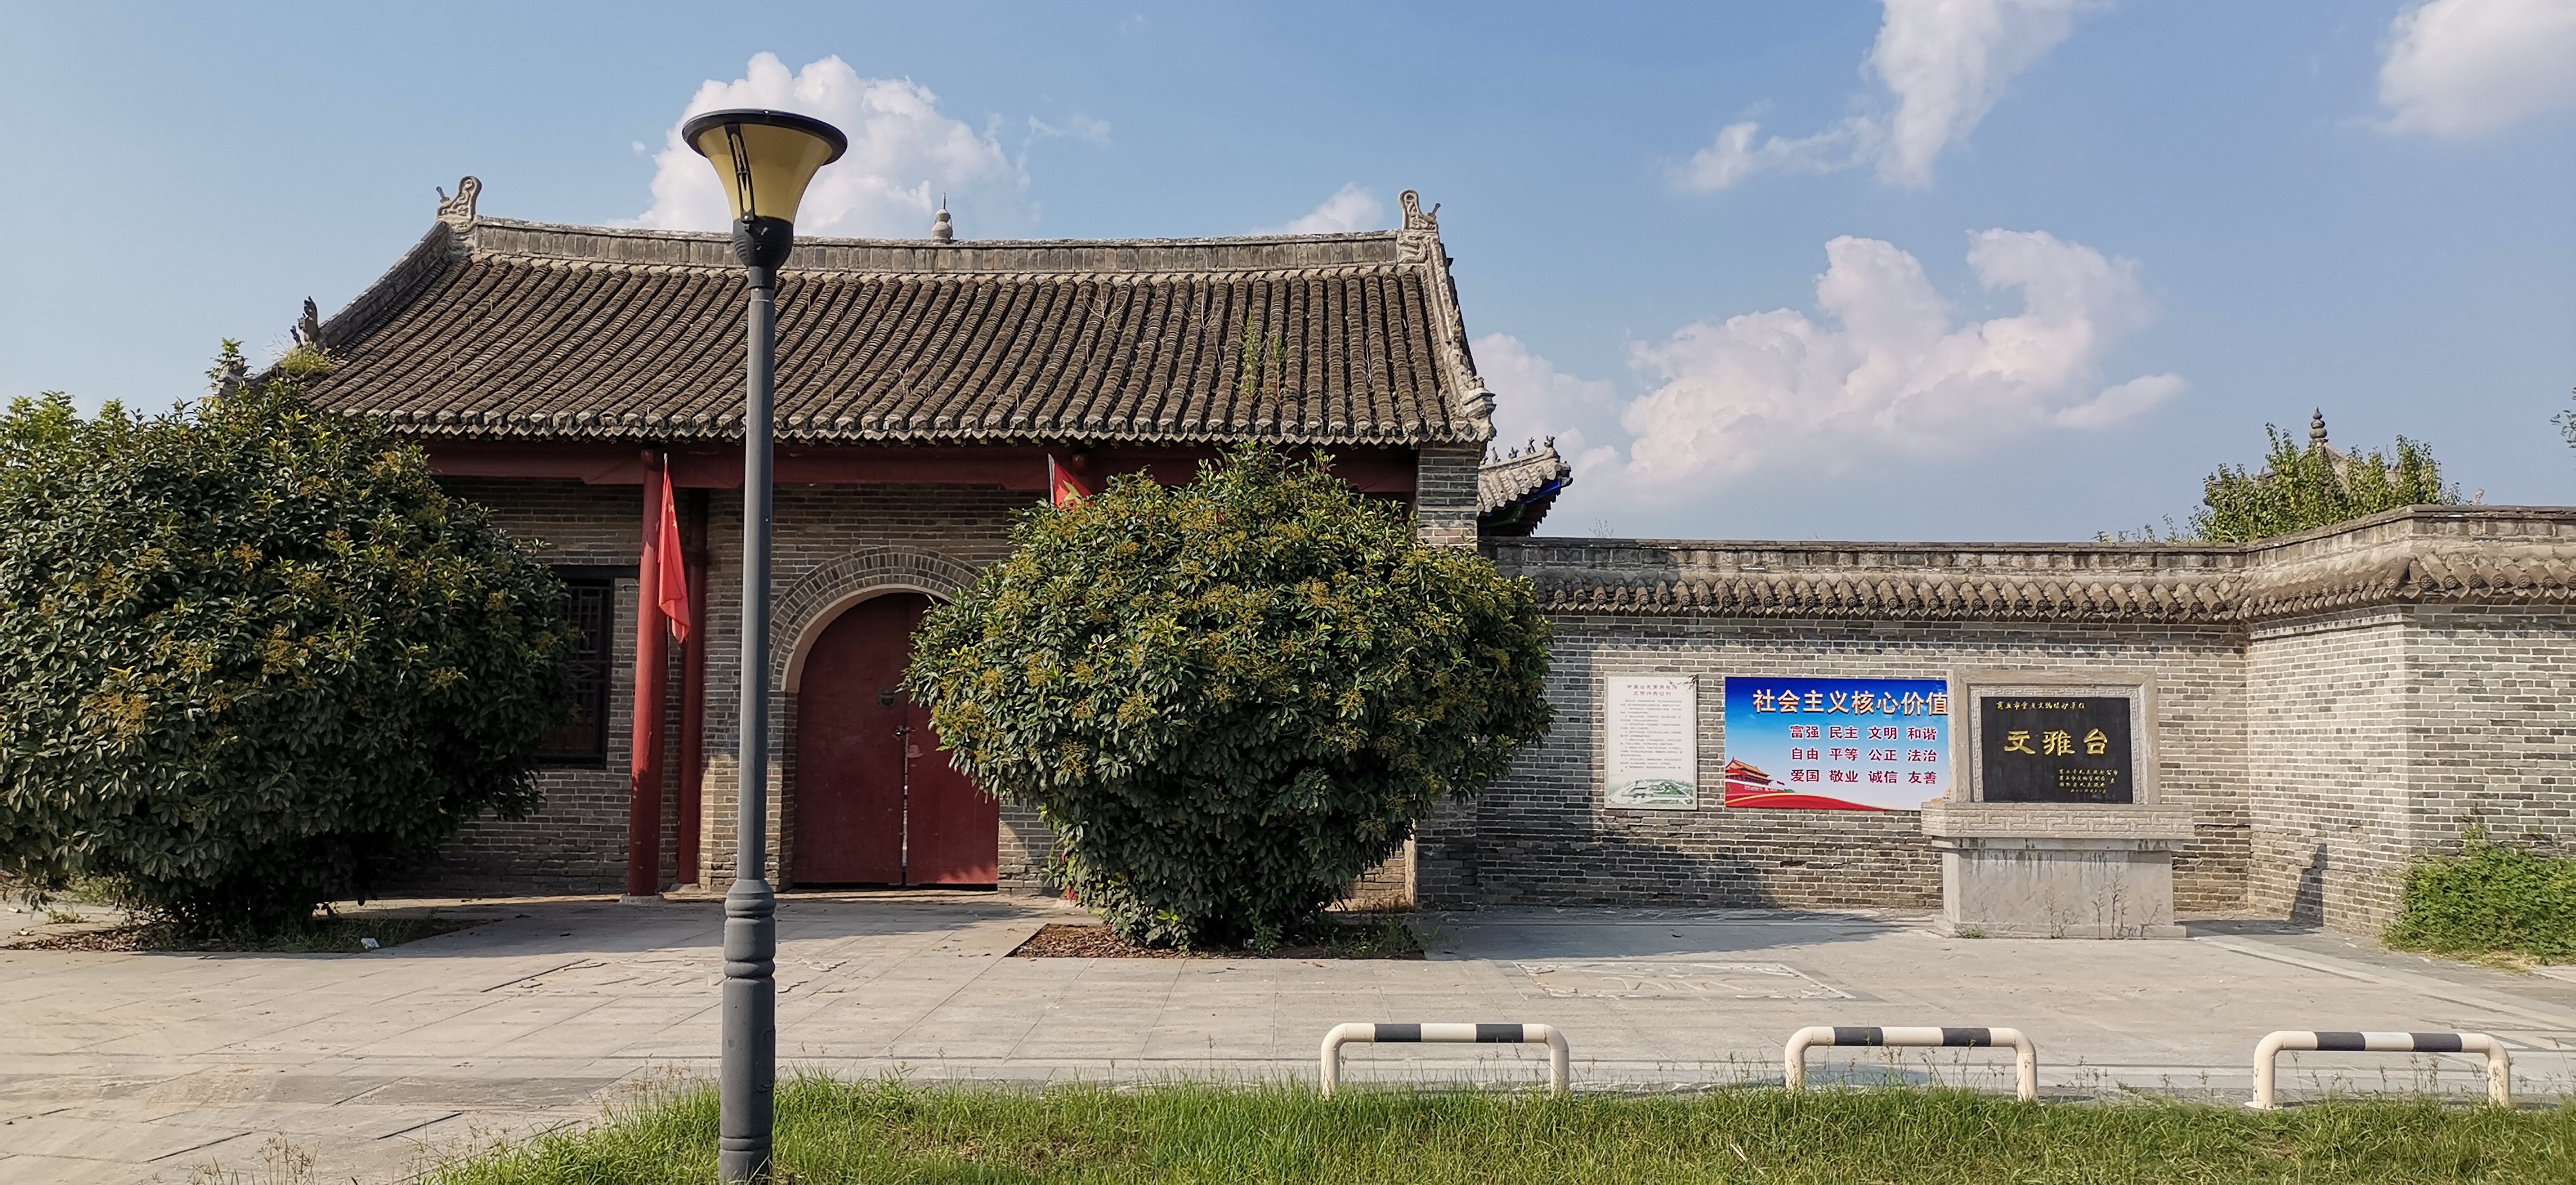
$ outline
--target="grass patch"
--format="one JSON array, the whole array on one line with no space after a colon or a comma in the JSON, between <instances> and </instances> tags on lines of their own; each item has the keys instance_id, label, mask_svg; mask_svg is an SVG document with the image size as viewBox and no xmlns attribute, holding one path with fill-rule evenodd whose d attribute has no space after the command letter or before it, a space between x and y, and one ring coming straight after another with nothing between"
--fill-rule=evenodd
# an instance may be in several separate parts
<instances>
[{"instance_id":1,"label":"grass patch","mask_svg":"<svg viewBox=\"0 0 2576 1185\"><path fill-rule=\"evenodd\" d=\"M2576 961L2576 857L2550 857L2492 842L2473 832L2460 855L2420 857L2406 871L2399 918L2383 932L2383 943L2392 948L2473 959L2518 958L2543 962Z\"/></svg>"},{"instance_id":2,"label":"grass patch","mask_svg":"<svg viewBox=\"0 0 2576 1185\"><path fill-rule=\"evenodd\" d=\"M381 949L482 924L489 919L462 919L432 915L322 916L275 931L237 931L213 934L189 933L165 921L138 922L106 929L48 936L20 943L20 949L282 953L305 954L366 952L365 940L373 938Z\"/></svg>"},{"instance_id":3,"label":"grass patch","mask_svg":"<svg viewBox=\"0 0 2576 1185\"><path fill-rule=\"evenodd\" d=\"M1025 1091L799 1078L781 1084L776 1106L779 1181L799 1185L852 1183L1363 1182L1418 1185L1476 1182L2086 1183L2193 1182L2393 1183L2567 1181L2576 1171L2576 1110L2514 1112L2419 1103L2337 1102L2268 1114L2184 1103L2030 1105L1991 1095L1939 1090L1832 1091L1801 1095L1762 1088L1663 1098L1595 1096L1561 1100L1478 1092L1353 1091L1328 1104L1306 1088L1178 1085L1126 1092L1091 1086ZM432 1185L695 1185L714 1178L718 1107L713 1089L701 1084L640 1098L595 1127L489 1151L430 1172Z\"/></svg>"}]
</instances>

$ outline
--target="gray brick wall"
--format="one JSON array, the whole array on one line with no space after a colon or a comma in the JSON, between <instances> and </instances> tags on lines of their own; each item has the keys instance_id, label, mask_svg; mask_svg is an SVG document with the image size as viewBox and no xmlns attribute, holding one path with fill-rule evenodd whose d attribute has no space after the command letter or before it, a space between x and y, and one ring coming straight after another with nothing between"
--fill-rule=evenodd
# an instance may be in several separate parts
<instances>
[{"instance_id":1,"label":"gray brick wall","mask_svg":"<svg viewBox=\"0 0 2576 1185\"><path fill-rule=\"evenodd\" d=\"M1737 620L1558 615L1548 696L1557 713L1552 734L1471 805L1450 810L1423 828L1417 874L1423 903L1432 906L1617 904L1933 907L1940 894L1938 855L1919 832L1919 813L1733 809L1721 805L1725 747L1721 680L1726 676L1942 678L1963 667L2075 670L2112 667L2154 670L2163 706L2159 755L2166 803L2194 808L2198 834L2177 859L2177 892L2186 909L2225 910L2242 902L2245 828L2238 802L2243 760L2241 652L2227 627L2075 625L2035 628L1982 623ZM1602 802L1600 691L1608 676L1683 673L1700 677L1700 809L1689 812L1612 810Z\"/></svg>"},{"instance_id":2,"label":"gray brick wall","mask_svg":"<svg viewBox=\"0 0 2576 1185\"><path fill-rule=\"evenodd\" d=\"M2259 912L2358 931L2376 930L2395 917L2401 873L2412 854L2455 850L2470 825L2484 826L2495 838L2557 851L2576 840L2576 620L2562 607L2410 605L2378 607L2265 624L2253 630L2249 652L2249 815L2254 823L2248 897Z\"/></svg>"},{"instance_id":3,"label":"gray brick wall","mask_svg":"<svg viewBox=\"0 0 2576 1185\"><path fill-rule=\"evenodd\" d=\"M1415 506L1421 537L1427 542L1451 546L1474 546L1477 542L1477 479L1483 455L1483 444L1426 446L1421 449L1416 474Z\"/></svg>"},{"instance_id":4,"label":"gray brick wall","mask_svg":"<svg viewBox=\"0 0 2576 1185\"><path fill-rule=\"evenodd\" d=\"M2157 750L2164 803L2191 811L2195 836L2176 860L2177 904L2188 913L2253 912L2369 931L2392 914L2396 874L2415 853L2453 849L2471 824L2518 843L2576 846L2576 511L2523 508L2413 510L2255 548L1634 542L1548 539L1496 545L1504 570L1534 578L1556 624L1555 732L1476 802L1453 805L1421 828L1411 869L1393 860L1358 887L1379 900L1409 889L1428 905L1649 903L1928 907L1938 899L1937 857L1917 832L1917 814L1732 810L1716 804L1726 748L1717 680L1731 674L1939 678L1962 668L2153 670L2158 682ZM782 487L777 499L775 670L783 676L798 642L852 598L893 587L947 595L1005 552L1009 516L1032 496L985 487ZM549 767L542 810L526 821L476 820L412 886L464 891L614 892L622 884L634 582L620 581L608 754L600 768ZM1702 675L1702 780L1712 805L1687 813L1609 811L1600 802L1598 686L1613 673ZM720 891L733 873L739 498L720 490L710 500L708 760L701 883ZM457 478L449 488L492 507L507 530L546 543L550 563L633 568L640 504L634 488ZM1446 544L1472 541L1475 452L1433 449L1424 453L1417 500L1423 537ZM794 699L782 677L773 688L772 850L792 881ZM1032 811L1004 809L1001 881L1020 891L1053 891L1051 842ZM677 758L665 783L665 825L677 824ZM664 834L665 881L676 879L676 834Z\"/></svg>"},{"instance_id":5,"label":"gray brick wall","mask_svg":"<svg viewBox=\"0 0 2576 1185\"><path fill-rule=\"evenodd\" d=\"M612 663L606 756L600 764L546 765L538 774L543 803L530 817L518 821L481 817L467 823L431 865L392 882L390 889L471 893L615 893L624 885L633 692L635 571L642 501L636 487L592 486L571 480L547 482L445 479L442 488L490 508L498 525L518 538L542 543L541 558L549 564L616 568L628 574L615 584L610 627ZM676 812L676 775L665 797Z\"/></svg>"}]
</instances>

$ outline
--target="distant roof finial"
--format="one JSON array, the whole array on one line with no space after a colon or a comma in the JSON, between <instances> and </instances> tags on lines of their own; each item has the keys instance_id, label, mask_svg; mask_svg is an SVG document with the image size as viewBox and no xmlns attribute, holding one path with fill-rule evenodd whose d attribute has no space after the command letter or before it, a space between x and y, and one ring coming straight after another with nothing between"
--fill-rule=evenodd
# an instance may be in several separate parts
<instances>
[{"instance_id":1,"label":"distant roof finial","mask_svg":"<svg viewBox=\"0 0 2576 1185\"><path fill-rule=\"evenodd\" d=\"M2311 423L2310 440L2312 449L2326 446L2328 439L2328 432L2321 408L2314 410Z\"/></svg>"},{"instance_id":2,"label":"distant roof finial","mask_svg":"<svg viewBox=\"0 0 2576 1185\"><path fill-rule=\"evenodd\" d=\"M1398 197L1403 216L1403 229L1409 231L1437 231L1436 206L1428 213L1422 210L1417 192L1406 188Z\"/></svg>"},{"instance_id":3,"label":"distant roof finial","mask_svg":"<svg viewBox=\"0 0 2576 1185\"><path fill-rule=\"evenodd\" d=\"M931 236L939 244L948 244L953 242L954 234L952 220L943 193Z\"/></svg>"},{"instance_id":4,"label":"distant roof finial","mask_svg":"<svg viewBox=\"0 0 2576 1185\"><path fill-rule=\"evenodd\" d=\"M293 336L299 347L318 350L323 347L321 326L316 302L309 297L304 300L300 319L293 328Z\"/></svg>"},{"instance_id":5,"label":"distant roof finial","mask_svg":"<svg viewBox=\"0 0 2576 1185\"><path fill-rule=\"evenodd\" d=\"M461 178L456 196L450 197L442 187L436 189L440 199L436 218L460 233L471 230L477 218L476 204L482 184L478 178L469 175Z\"/></svg>"}]
</instances>

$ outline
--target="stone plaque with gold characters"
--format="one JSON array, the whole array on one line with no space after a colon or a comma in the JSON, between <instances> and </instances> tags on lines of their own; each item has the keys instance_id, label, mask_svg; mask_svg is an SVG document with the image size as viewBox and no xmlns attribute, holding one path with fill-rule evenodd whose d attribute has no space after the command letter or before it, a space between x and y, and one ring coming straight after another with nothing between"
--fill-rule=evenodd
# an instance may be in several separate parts
<instances>
[{"instance_id":1,"label":"stone plaque with gold characters","mask_svg":"<svg viewBox=\"0 0 2576 1185\"><path fill-rule=\"evenodd\" d=\"M2131 739L2132 703L2127 696L2064 694L1980 696L1978 702L1982 766L1979 798L1989 802L2111 804L2131 804L2137 800Z\"/></svg>"}]
</instances>

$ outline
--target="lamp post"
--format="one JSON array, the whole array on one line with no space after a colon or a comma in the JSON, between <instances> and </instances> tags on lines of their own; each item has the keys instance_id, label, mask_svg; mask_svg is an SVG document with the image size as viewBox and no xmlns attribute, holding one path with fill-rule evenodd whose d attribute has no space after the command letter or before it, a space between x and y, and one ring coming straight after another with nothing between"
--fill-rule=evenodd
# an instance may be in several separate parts
<instances>
[{"instance_id":1,"label":"lamp post","mask_svg":"<svg viewBox=\"0 0 2576 1185\"><path fill-rule=\"evenodd\" d=\"M778 268L793 250L793 215L813 174L846 151L846 137L832 126L809 117L771 110L739 109L704 113L685 122L681 137L715 166L731 207L735 253L747 270L748 357L744 425L743 582L741 628L736 877L725 899L718 1179L730 1185L770 1178L775 1072L775 895L766 877L766 813L772 500L774 299Z\"/></svg>"}]
</instances>

